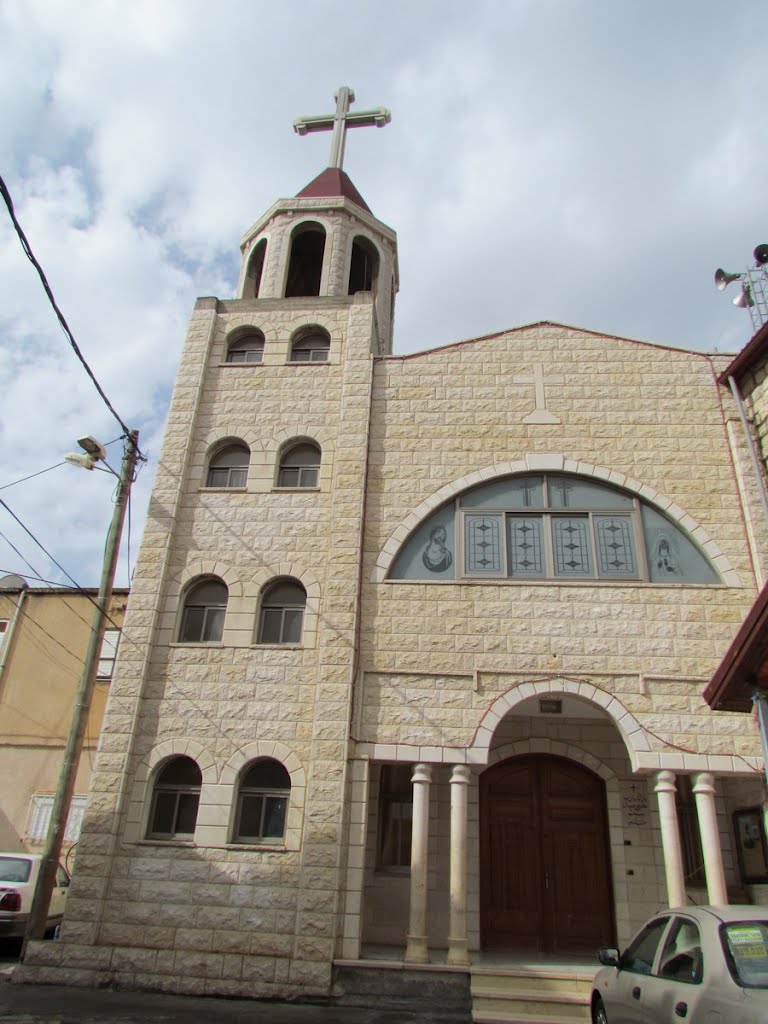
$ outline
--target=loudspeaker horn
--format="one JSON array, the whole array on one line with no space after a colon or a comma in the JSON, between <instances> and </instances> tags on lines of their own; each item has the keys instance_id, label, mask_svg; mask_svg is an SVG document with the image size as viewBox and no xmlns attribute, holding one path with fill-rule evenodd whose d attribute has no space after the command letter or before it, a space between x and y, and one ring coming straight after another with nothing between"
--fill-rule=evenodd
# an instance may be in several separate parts
<instances>
[{"instance_id":1,"label":"loudspeaker horn","mask_svg":"<svg viewBox=\"0 0 768 1024\"><path fill-rule=\"evenodd\" d=\"M729 284L741 278L741 273L729 273L720 268L715 271L714 282L718 290L724 290L727 286Z\"/></svg>"},{"instance_id":2,"label":"loudspeaker horn","mask_svg":"<svg viewBox=\"0 0 768 1024\"><path fill-rule=\"evenodd\" d=\"M754 258L757 265L762 266L768 263L768 244L764 243L757 246L754 251Z\"/></svg>"},{"instance_id":3,"label":"loudspeaker horn","mask_svg":"<svg viewBox=\"0 0 768 1024\"><path fill-rule=\"evenodd\" d=\"M733 301L734 305L741 308L754 307L754 301L750 286L748 285L743 285L740 293Z\"/></svg>"}]
</instances>

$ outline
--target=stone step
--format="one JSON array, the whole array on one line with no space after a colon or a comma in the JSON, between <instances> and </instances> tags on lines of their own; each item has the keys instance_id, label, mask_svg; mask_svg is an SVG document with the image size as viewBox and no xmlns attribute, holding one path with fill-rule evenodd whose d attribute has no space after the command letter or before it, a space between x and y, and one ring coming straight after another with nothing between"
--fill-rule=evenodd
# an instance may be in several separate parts
<instances>
[{"instance_id":1,"label":"stone step","mask_svg":"<svg viewBox=\"0 0 768 1024\"><path fill-rule=\"evenodd\" d=\"M473 1017L476 1022L482 1015L507 1014L520 1014L536 1019L549 1022L555 1017L573 1022L589 1020L589 1000L571 1001L524 997L506 1000L481 998L473 998Z\"/></svg>"},{"instance_id":2,"label":"stone step","mask_svg":"<svg viewBox=\"0 0 768 1024\"><path fill-rule=\"evenodd\" d=\"M593 972L588 968L554 970L538 968L526 969L498 969L484 968L479 970L472 968L471 984L473 1021L477 1024L581 1024L590 1020L590 1000Z\"/></svg>"}]
</instances>

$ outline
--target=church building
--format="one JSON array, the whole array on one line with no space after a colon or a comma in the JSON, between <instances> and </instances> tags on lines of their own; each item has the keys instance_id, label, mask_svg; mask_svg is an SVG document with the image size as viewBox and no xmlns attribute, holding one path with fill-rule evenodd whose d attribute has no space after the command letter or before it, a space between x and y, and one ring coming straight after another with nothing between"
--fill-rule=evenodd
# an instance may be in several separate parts
<instances>
[{"instance_id":1,"label":"church building","mask_svg":"<svg viewBox=\"0 0 768 1024\"><path fill-rule=\"evenodd\" d=\"M756 469L734 396L719 378L731 359L541 321L410 355L393 353L395 301L399 285L396 232L378 220L342 167L346 128L387 123L386 109L351 113L352 92L340 89L335 115L297 121L299 132L334 128L330 165L293 198L280 199L245 233L236 297L198 299L190 320L107 708L60 942L31 944L18 979L260 998L320 998L403 989L448 993L466 1008L472 985L476 1021L492 1018L493 971L565 976L592 978L597 947L623 944L653 911L687 903L768 902L768 872L761 809L766 797L758 728L747 715L711 710L702 693L766 580L768 530Z\"/></svg>"}]
</instances>

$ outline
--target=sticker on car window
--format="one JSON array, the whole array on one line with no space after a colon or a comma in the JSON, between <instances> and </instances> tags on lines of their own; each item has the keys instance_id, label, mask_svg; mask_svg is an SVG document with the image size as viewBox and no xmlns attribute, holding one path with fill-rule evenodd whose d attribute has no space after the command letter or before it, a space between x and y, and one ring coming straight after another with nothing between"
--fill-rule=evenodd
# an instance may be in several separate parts
<instances>
[{"instance_id":1,"label":"sticker on car window","mask_svg":"<svg viewBox=\"0 0 768 1024\"><path fill-rule=\"evenodd\" d=\"M748 959L768 957L768 952L761 929L756 927L728 928L728 938L734 955L740 958Z\"/></svg>"}]
</instances>

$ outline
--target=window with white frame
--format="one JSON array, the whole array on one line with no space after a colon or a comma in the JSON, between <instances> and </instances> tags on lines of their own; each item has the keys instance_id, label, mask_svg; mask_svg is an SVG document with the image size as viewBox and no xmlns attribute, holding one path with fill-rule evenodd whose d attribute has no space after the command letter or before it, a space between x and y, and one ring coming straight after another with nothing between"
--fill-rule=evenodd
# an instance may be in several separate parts
<instances>
[{"instance_id":1,"label":"window with white frame","mask_svg":"<svg viewBox=\"0 0 768 1024\"><path fill-rule=\"evenodd\" d=\"M5 619L0 619L0 649L2 649L5 639L9 624L9 620Z\"/></svg>"},{"instance_id":2,"label":"window with white frame","mask_svg":"<svg viewBox=\"0 0 768 1024\"><path fill-rule=\"evenodd\" d=\"M304 613L306 604L306 591L299 582L289 579L281 579L264 589L262 598L257 642L262 644L295 645L301 642Z\"/></svg>"},{"instance_id":3,"label":"window with white frame","mask_svg":"<svg viewBox=\"0 0 768 1024\"><path fill-rule=\"evenodd\" d=\"M106 681L111 679L114 671L114 667L118 649L121 632L119 628L110 628L105 630L98 664L97 675L97 679L101 681Z\"/></svg>"},{"instance_id":4,"label":"window with white frame","mask_svg":"<svg viewBox=\"0 0 768 1024\"><path fill-rule=\"evenodd\" d=\"M308 488L313 488L318 486L321 459L321 450L315 443L303 442L291 446L284 451L280 460L277 483L279 487Z\"/></svg>"},{"instance_id":5,"label":"window with white frame","mask_svg":"<svg viewBox=\"0 0 768 1024\"><path fill-rule=\"evenodd\" d=\"M290 775L283 765L271 758L263 758L252 764L242 775L239 787L233 843L275 843L283 839L285 832L287 812L291 786Z\"/></svg>"},{"instance_id":6,"label":"window with white frame","mask_svg":"<svg viewBox=\"0 0 768 1024\"><path fill-rule=\"evenodd\" d=\"M147 835L150 838L166 839L187 838L193 835L195 830L202 782L202 776L199 766L188 756L177 756L168 761L159 772L155 781Z\"/></svg>"},{"instance_id":7,"label":"window with white frame","mask_svg":"<svg viewBox=\"0 0 768 1024\"><path fill-rule=\"evenodd\" d=\"M192 587L185 598L179 634L179 643L196 643L221 642L228 598L228 590L223 581L215 578L208 578Z\"/></svg>"},{"instance_id":8,"label":"window with white frame","mask_svg":"<svg viewBox=\"0 0 768 1024\"><path fill-rule=\"evenodd\" d=\"M35 842L41 842L45 840L47 835L54 801L54 795L48 795L34 794L31 799L28 824L26 831L26 839ZM86 795L73 795L64 834L65 842L76 842L79 838L87 799Z\"/></svg>"},{"instance_id":9,"label":"window with white frame","mask_svg":"<svg viewBox=\"0 0 768 1024\"><path fill-rule=\"evenodd\" d=\"M206 480L206 487L235 488L246 488L250 458L250 451L248 447L242 444L231 444L222 448L211 457Z\"/></svg>"}]
</instances>

